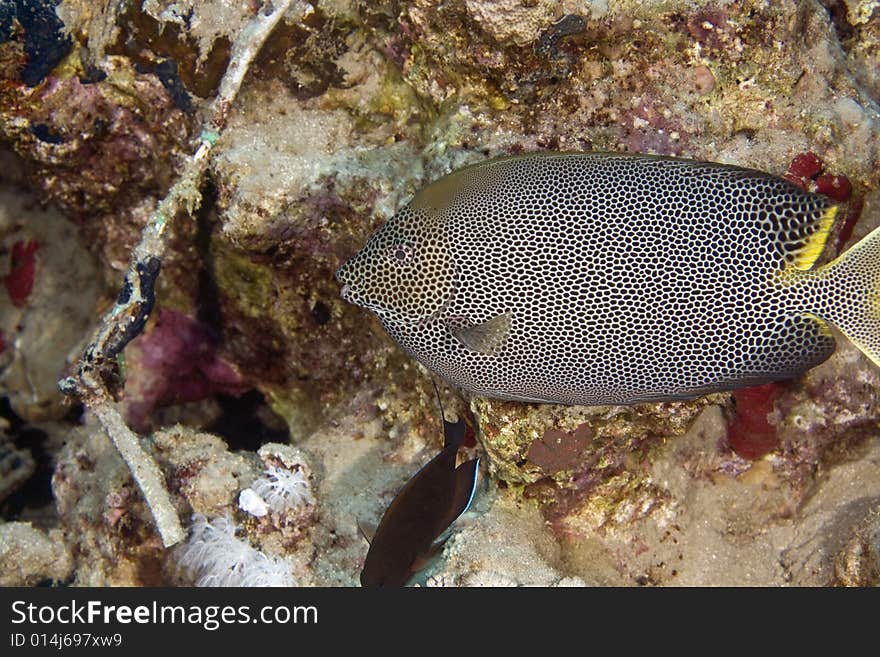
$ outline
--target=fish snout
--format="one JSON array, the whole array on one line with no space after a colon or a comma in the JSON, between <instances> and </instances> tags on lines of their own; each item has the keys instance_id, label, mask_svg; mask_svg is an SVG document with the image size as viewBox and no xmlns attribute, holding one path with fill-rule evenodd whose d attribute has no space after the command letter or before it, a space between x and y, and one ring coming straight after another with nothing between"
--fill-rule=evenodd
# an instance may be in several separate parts
<instances>
[{"instance_id":1,"label":"fish snout","mask_svg":"<svg viewBox=\"0 0 880 657\"><path fill-rule=\"evenodd\" d=\"M337 269L335 273L335 276L338 282L342 284L340 295L346 301L351 302L351 290L348 278L349 268L347 261Z\"/></svg>"}]
</instances>

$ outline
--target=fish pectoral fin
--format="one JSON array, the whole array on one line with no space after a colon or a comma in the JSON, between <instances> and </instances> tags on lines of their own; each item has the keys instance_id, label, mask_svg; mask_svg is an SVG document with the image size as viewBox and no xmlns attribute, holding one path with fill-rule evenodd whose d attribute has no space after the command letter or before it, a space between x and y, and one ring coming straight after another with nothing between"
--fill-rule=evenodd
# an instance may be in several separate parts
<instances>
[{"instance_id":1,"label":"fish pectoral fin","mask_svg":"<svg viewBox=\"0 0 880 657\"><path fill-rule=\"evenodd\" d=\"M448 326L451 333L463 344L471 350L488 355L494 355L502 348L510 332L511 326L511 313L507 312L496 316L482 323L474 325L456 325L451 322Z\"/></svg>"},{"instance_id":2,"label":"fish pectoral fin","mask_svg":"<svg viewBox=\"0 0 880 657\"><path fill-rule=\"evenodd\" d=\"M449 537L450 536L446 536L441 539L436 540L430 547L426 553L418 555L414 561L410 569L413 573L417 573L425 569L430 563L442 550Z\"/></svg>"}]
</instances>

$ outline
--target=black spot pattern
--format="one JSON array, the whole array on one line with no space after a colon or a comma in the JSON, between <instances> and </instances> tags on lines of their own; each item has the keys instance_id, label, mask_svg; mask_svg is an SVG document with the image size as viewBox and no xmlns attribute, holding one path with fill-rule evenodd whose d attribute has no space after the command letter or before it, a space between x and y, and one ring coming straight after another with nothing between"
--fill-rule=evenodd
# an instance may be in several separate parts
<instances>
[{"instance_id":1,"label":"black spot pattern","mask_svg":"<svg viewBox=\"0 0 880 657\"><path fill-rule=\"evenodd\" d=\"M337 272L346 298L375 312L391 336L414 357L451 382L473 392L499 398L578 404L606 404L682 398L794 376L828 358L835 343L821 317L822 298L833 291L815 271L793 271L792 263L829 210L830 201L768 174L724 165L660 157L604 154L544 154L498 159L463 169L429 186L375 234L361 252ZM501 349L489 355L467 348L449 330L457 326L479 324L510 312L511 330Z\"/></svg>"}]
</instances>

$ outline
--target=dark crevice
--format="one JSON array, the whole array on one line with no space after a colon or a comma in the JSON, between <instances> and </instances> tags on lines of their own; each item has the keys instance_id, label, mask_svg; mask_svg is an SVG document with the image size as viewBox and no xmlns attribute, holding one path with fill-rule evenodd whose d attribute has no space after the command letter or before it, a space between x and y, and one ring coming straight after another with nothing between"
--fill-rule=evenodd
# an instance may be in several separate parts
<instances>
[{"instance_id":1,"label":"dark crevice","mask_svg":"<svg viewBox=\"0 0 880 657\"><path fill-rule=\"evenodd\" d=\"M0 516L7 520L17 520L27 509L39 509L54 502L51 481L54 469L54 457L47 449L48 435L40 429L29 424L14 412L7 396L0 399L0 416L9 423L12 441L17 449L30 451L37 467L32 476L19 488L0 503Z\"/></svg>"},{"instance_id":2,"label":"dark crevice","mask_svg":"<svg viewBox=\"0 0 880 657\"><path fill-rule=\"evenodd\" d=\"M270 442L289 443L289 432L283 420L273 413L265 403L265 397L258 391L252 390L238 397L219 395L216 398L222 410L222 415L206 430L220 436L227 442L231 450L255 451L264 444Z\"/></svg>"}]
</instances>

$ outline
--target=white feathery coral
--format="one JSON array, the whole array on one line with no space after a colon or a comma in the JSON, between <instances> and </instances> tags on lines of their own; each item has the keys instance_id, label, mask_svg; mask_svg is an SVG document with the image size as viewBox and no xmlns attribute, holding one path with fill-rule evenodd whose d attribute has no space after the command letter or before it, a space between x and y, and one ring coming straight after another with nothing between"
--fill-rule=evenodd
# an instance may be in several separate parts
<instances>
[{"instance_id":1,"label":"white feathery coral","mask_svg":"<svg viewBox=\"0 0 880 657\"><path fill-rule=\"evenodd\" d=\"M251 546L247 541L236 536L237 528L229 516L217 517L210 521L200 514L194 514L190 538L181 549L179 564L193 576L197 586L228 586L246 587L295 586L291 571L291 564L285 559L267 555Z\"/></svg>"},{"instance_id":2,"label":"white feathery coral","mask_svg":"<svg viewBox=\"0 0 880 657\"><path fill-rule=\"evenodd\" d=\"M273 510L280 512L289 511L313 502L310 484L307 476L303 469L299 467L288 469L269 464L264 472L264 476L255 481L251 487L266 503Z\"/></svg>"}]
</instances>

